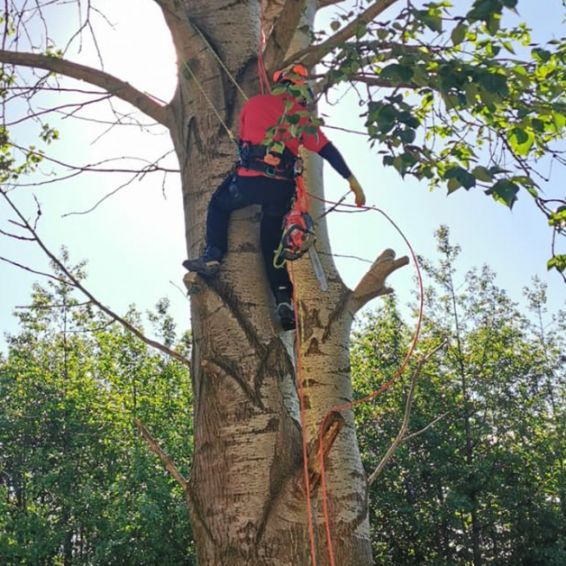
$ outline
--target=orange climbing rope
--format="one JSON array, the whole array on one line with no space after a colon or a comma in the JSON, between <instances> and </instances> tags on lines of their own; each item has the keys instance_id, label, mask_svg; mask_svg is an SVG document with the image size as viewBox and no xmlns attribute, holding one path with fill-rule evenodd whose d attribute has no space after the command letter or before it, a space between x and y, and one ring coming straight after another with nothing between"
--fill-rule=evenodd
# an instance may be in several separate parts
<instances>
[{"instance_id":1,"label":"orange climbing rope","mask_svg":"<svg viewBox=\"0 0 566 566\"><path fill-rule=\"evenodd\" d=\"M370 401L391 387L403 374L413 354L419 339L422 324L424 307L424 292L422 276L416 254L408 239L396 223L382 210L374 206L357 207L353 205L345 204L341 201L335 202L320 198L309 193L315 199L330 205L335 209L341 206L366 212L373 211L382 214L392 225L401 236L408 248L413 259L418 280L419 294L419 308L416 328L408 351L401 365L391 378L370 394L358 400L335 406L329 410L323 418L319 426L319 443L322 447L324 430L327 421L332 413L341 412ZM304 388L302 376L302 365L301 336L302 320L300 306L297 301L296 296L293 267L292 262L290 268L291 281L293 285L293 299L296 320L297 380L301 415L301 423L303 430L303 463L305 487L307 498L307 506L312 564L316 566L316 546L314 538L314 529L312 513L312 503L310 499L310 489L308 473L308 439L306 435L305 423L306 419L304 404ZM322 504L329 562L330 566L336 566L329 511L328 506L328 494L324 454L322 449L319 454L320 461Z\"/></svg>"},{"instance_id":2,"label":"orange climbing rope","mask_svg":"<svg viewBox=\"0 0 566 566\"><path fill-rule=\"evenodd\" d=\"M263 56L266 45L266 37L264 27L264 9L263 2L260 0L260 37L258 49L258 76L261 94L271 93L271 88Z\"/></svg>"}]
</instances>

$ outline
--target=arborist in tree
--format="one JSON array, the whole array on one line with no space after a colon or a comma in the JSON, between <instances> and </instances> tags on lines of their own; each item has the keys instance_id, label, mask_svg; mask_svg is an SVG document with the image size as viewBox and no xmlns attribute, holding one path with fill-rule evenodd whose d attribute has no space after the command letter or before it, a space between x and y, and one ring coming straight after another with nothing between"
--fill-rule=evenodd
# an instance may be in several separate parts
<instances>
[{"instance_id":1,"label":"arborist in tree","mask_svg":"<svg viewBox=\"0 0 566 566\"><path fill-rule=\"evenodd\" d=\"M275 84L273 93L254 96L247 101L240 114L239 147L240 158L234 170L215 191L208 206L206 233L206 246L202 257L182 262L185 268L209 279L218 273L221 261L227 250L227 237L230 214L234 211L253 204L262 205L260 235L263 257L269 283L275 298L278 317L284 330L291 330L296 326L292 303L292 285L286 269L279 269L274 266L274 254L282 236L284 218L291 208L295 191L295 178L298 173L298 153L301 145L323 157L342 177L348 180L351 189L354 193L356 206L364 206L365 196L359 183L353 175L339 152L315 123L312 115L307 109L307 104L313 100L312 92L306 83L307 69L302 65L293 65L275 73L273 78Z\"/></svg>"}]
</instances>

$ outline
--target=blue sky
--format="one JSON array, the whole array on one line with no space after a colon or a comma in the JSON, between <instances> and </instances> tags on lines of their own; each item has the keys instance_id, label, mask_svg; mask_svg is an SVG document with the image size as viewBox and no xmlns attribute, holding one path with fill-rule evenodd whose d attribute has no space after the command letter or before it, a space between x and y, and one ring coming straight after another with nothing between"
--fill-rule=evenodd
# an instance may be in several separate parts
<instances>
[{"instance_id":1,"label":"blue sky","mask_svg":"<svg viewBox=\"0 0 566 566\"><path fill-rule=\"evenodd\" d=\"M171 174L162 186L162 178L154 173L131 183L88 215L61 216L68 212L86 210L127 178L101 173L75 178L61 183L19 190L14 195L18 203L33 217L35 193L43 206L39 233L54 251L65 243L74 261L88 259L88 287L103 302L122 314L134 302L142 311L153 306L162 296L169 296L180 329L189 326L188 302L180 288L184 271L180 264L186 253L179 181ZM431 193L425 185L400 178L395 171L381 167L381 158L358 136L330 129L326 132L343 154L367 193L369 203L384 209L400 226L418 253L432 258L435 252L433 232L441 224L449 224L453 241L462 245L461 271L487 263L498 273L498 282L516 301L534 274L548 283L550 305L555 309L563 307L566 287L557 274L546 272L550 234L538 212L527 198L520 199L511 212L480 192L460 190L447 198L443 189ZM103 2L110 20L116 24L114 32L107 26L98 38L108 71L167 101L174 89L175 59L166 28L153 1L123 0L119 2ZM113 154L121 156L134 155L152 159L172 148L165 132L160 127L148 134L131 127L106 132L107 126L57 119L52 123L61 130L62 138L49 151L61 160L76 164L100 160ZM372 259L383 249L391 246L400 256L408 253L396 231L378 214L368 213L362 215L334 214L328 219L334 252ZM16 306L29 304L31 285L39 278L0 262L0 331L15 331L14 319L9 315ZM537 40L562 34L562 19L547 17L553 10L562 14L561 0L546 0L544 14L539 3L522 0L521 15L536 31ZM319 108L331 125L360 129L359 108L354 98L348 95L336 106ZM33 245L1 238L0 254L43 270L47 268L46 260ZM402 304L412 300L414 271L409 266L389 278ZM337 260L345 281L352 287L367 269L367 264L353 260ZM330 169L325 168L327 199L338 199L348 189L344 181ZM564 172L555 168L548 191L564 198ZM68 56L74 60L96 64L86 43L81 53ZM32 127L28 126L17 133L21 138L35 135ZM60 17L61 34L71 22L67 17ZM26 111L22 105L10 113L9 120ZM5 211L0 209L0 228L7 228ZM44 163L40 169L48 175L53 167ZM135 5L136 21L127 21ZM127 105L117 103L116 107L129 112ZM53 95L50 102L58 104L57 95Z\"/></svg>"}]
</instances>

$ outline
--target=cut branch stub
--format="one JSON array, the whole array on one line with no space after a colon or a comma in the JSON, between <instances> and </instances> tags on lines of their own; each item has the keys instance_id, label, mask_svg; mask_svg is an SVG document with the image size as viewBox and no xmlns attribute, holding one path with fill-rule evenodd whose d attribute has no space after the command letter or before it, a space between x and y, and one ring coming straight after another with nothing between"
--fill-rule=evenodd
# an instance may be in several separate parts
<instances>
[{"instance_id":1,"label":"cut branch stub","mask_svg":"<svg viewBox=\"0 0 566 566\"><path fill-rule=\"evenodd\" d=\"M311 495L317 487L320 481L322 472L322 467L321 463L326 460L331 449L340 431L345 424L344 418L339 412L333 411L324 419L322 432L311 445L308 450L308 463L310 489Z\"/></svg>"},{"instance_id":2,"label":"cut branch stub","mask_svg":"<svg viewBox=\"0 0 566 566\"><path fill-rule=\"evenodd\" d=\"M357 311L373 298L382 295L392 293L393 289L385 285L387 276L401 267L409 264L409 258L405 256L395 260L396 255L394 251L386 248L374 262L371 267L358 284L352 294L350 301L354 311Z\"/></svg>"},{"instance_id":3,"label":"cut branch stub","mask_svg":"<svg viewBox=\"0 0 566 566\"><path fill-rule=\"evenodd\" d=\"M183 278L183 282L187 290L187 295L193 295L198 293L201 291L202 287L199 283L198 273L193 272L187 272Z\"/></svg>"}]
</instances>

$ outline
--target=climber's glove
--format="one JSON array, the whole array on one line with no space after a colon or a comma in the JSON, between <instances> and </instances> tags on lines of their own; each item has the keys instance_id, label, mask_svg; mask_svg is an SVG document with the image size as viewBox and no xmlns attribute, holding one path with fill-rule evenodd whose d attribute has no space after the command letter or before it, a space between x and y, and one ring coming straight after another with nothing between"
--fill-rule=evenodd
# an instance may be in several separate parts
<instances>
[{"instance_id":1,"label":"climber's glove","mask_svg":"<svg viewBox=\"0 0 566 566\"><path fill-rule=\"evenodd\" d=\"M364 192L361 186L356 178L352 174L348 179L351 191L355 194L355 203L357 207L361 207L365 205L366 199Z\"/></svg>"}]
</instances>

